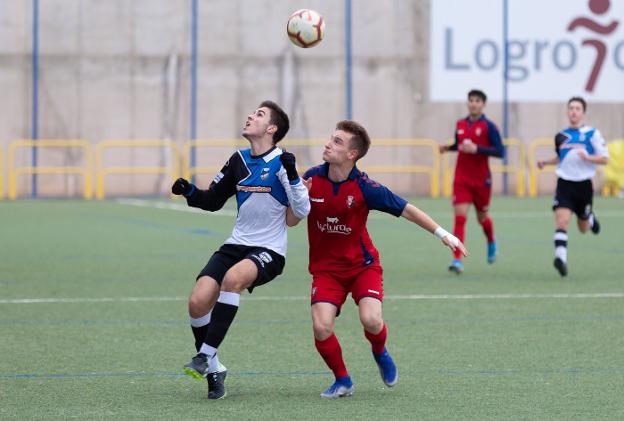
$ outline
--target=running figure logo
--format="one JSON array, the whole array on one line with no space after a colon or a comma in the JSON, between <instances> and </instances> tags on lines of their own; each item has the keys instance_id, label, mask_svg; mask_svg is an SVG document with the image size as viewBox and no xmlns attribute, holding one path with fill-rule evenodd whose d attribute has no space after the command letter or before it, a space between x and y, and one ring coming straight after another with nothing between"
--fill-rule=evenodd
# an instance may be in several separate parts
<instances>
[{"instance_id":1,"label":"running figure logo","mask_svg":"<svg viewBox=\"0 0 624 421\"><path fill-rule=\"evenodd\" d=\"M606 44L602 40L596 39L584 39L582 45L592 46L596 51L596 59L593 66L585 87L586 92L593 92L596 83L606 56L607 50ZM608 25L604 25L590 18L584 17L578 17L571 22L567 29L570 33L579 28L583 28L601 35L608 35L614 32L620 23L616 20L612 20ZM611 5L609 0L589 0L589 8L591 12L597 15L601 15L607 12Z\"/></svg>"}]
</instances>

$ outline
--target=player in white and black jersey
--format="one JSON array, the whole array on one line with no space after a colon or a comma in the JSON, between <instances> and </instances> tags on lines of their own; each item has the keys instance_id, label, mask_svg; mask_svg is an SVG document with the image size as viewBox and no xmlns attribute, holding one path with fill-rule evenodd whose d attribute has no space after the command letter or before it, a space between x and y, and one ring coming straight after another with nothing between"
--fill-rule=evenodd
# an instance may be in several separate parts
<instances>
[{"instance_id":1,"label":"player in white and black jersey","mask_svg":"<svg viewBox=\"0 0 624 421\"><path fill-rule=\"evenodd\" d=\"M555 137L555 148L557 156L549 160L538 161L537 165L540 169L547 165L557 164L556 173L558 177L556 193L553 205L555 216L556 231L554 236L555 252L554 265L562 277L568 274L567 257L568 226L573 212L577 215L577 223L579 231L584 234L590 228L594 234L598 234L600 230L600 225L593 211L593 193L592 178L594 177L597 165L605 165L608 161L608 152L604 138L597 129L586 125L583 122L587 106L586 101L580 97L573 97L568 101L567 116L571 127L562 130Z\"/></svg>"},{"instance_id":2,"label":"player in white and black jersey","mask_svg":"<svg viewBox=\"0 0 624 421\"><path fill-rule=\"evenodd\" d=\"M286 135L289 128L288 115L273 101L264 101L246 120L242 134L250 143L250 148L239 150L232 155L207 189L202 190L180 177L172 187L172 193L186 197L188 205L210 211L218 211L231 196L236 196L238 212L236 223L230 236L218 251L214 253L198 276L188 302L190 321L195 340L197 355L183 368L186 373L198 379L208 378L208 399L219 399L225 396L224 380L228 371L218 362L217 351L235 317L239 304L241 291L248 289L250 293L257 286L267 283L283 272L287 243L287 226L295 225L299 220L306 217L310 210L308 192L298 175L293 154L282 150L275 145Z\"/></svg>"}]
</instances>

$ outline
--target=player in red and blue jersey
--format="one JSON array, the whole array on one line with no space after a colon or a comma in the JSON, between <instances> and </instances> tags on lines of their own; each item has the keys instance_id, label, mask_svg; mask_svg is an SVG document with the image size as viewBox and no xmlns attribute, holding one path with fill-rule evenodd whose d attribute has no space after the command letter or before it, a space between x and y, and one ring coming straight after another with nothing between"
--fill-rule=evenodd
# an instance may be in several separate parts
<instances>
[{"instance_id":1,"label":"player in red and blue jersey","mask_svg":"<svg viewBox=\"0 0 624 421\"><path fill-rule=\"evenodd\" d=\"M334 322L349 293L357 305L365 336L371 344L373 356L378 366L383 382L388 386L394 386L398 380L398 371L386 347L387 328L382 318L383 284L382 268L378 251L373 244L366 227L369 210L377 210L408 219L437 236L446 246L463 254L467 253L462 243L442 228L425 213L370 178L356 167L356 162L366 154L370 145L370 139L365 129L354 121L340 121L323 151L324 164L307 171L304 176L304 183L308 189L311 208L308 218L309 258L309 270L312 275L311 310L316 348L334 374L336 380L321 396L327 398L350 396L353 392L353 384L345 365L340 344L334 332Z\"/></svg>"},{"instance_id":2,"label":"player in red and blue jersey","mask_svg":"<svg viewBox=\"0 0 624 421\"><path fill-rule=\"evenodd\" d=\"M492 220L488 212L490 203L492 181L488 161L490 156L501 158L504 156L504 149L499 131L494 123L486 117L483 113L487 98L484 92L477 90L471 90L468 94L468 116L456 122L455 143L451 145L440 145L439 152L458 151L453 187L454 234L462 243L464 240L467 215L470 205L474 203L477 213L477 218L487 239L487 261L491 264L496 260L497 248ZM449 270L453 271L458 274L463 271L463 265L461 259L461 254L455 251Z\"/></svg>"}]
</instances>

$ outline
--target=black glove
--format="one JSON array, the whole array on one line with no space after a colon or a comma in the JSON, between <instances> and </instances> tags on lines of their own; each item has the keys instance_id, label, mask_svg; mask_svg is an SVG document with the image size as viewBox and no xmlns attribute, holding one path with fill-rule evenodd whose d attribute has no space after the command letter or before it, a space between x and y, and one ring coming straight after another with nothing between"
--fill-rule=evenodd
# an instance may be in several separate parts
<instances>
[{"instance_id":1,"label":"black glove","mask_svg":"<svg viewBox=\"0 0 624 421\"><path fill-rule=\"evenodd\" d=\"M296 160L295 155L289 152L284 151L280 156L280 160L285 170L286 170L289 181L296 181L299 177L296 167Z\"/></svg>"},{"instance_id":2,"label":"black glove","mask_svg":"<svg viewBox=\"0 0 624 421\"><path fill-rule=\"evenodd\" d=\"M185 195L185 196L190 193L193 189L193 185L183 178L178 178L174 183L172 186L171 190L173 194L178 195Z\"/></svg>"}]
</instances>

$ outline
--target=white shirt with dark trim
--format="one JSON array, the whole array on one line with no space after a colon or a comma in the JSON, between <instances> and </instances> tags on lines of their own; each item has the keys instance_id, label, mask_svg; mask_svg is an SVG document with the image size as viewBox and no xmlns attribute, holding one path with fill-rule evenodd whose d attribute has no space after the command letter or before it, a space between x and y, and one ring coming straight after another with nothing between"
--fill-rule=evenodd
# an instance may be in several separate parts
<instances>
[{"instance_id":1,"label":"white shirt with dark trim","mask_svg":"<svg viewBox=\"0 0 624 421\"><path fill-rule=\"evenodd\" d=\"M608 158L608 151L605 140L599 131L595 128L588 126L583 126L579 128L567 128L559 132L555 137L555 148L559 158L559 163L556 170L557 176L568 181L581 181L591 179L595 176L597 164L583 159L579 156L579 151L583 150L589 155L603 156Z\"/></svg>"},{"instance_id":2,"label":"white shirt with dark trim","mask_svg":"<svg viewBox=\"0 0 624 421\"><path fill-rule=\"evenodd\" d=\"M301 219L306 217L310 210L310 206L307 189L300 179L290 182L279 158L282 153L281 148L275 147L260 156L252 156L250 148L240 150L232 155L214 179L208 190L195 190L187 198L187 203L191 206L213 211L220 210L230 196L236 195L238 213L235 225L229 238L224 243L268 248L283 256L286 255L287 241L286 209L291 205L295 215Z\"/></svg>"}]
</instances>

